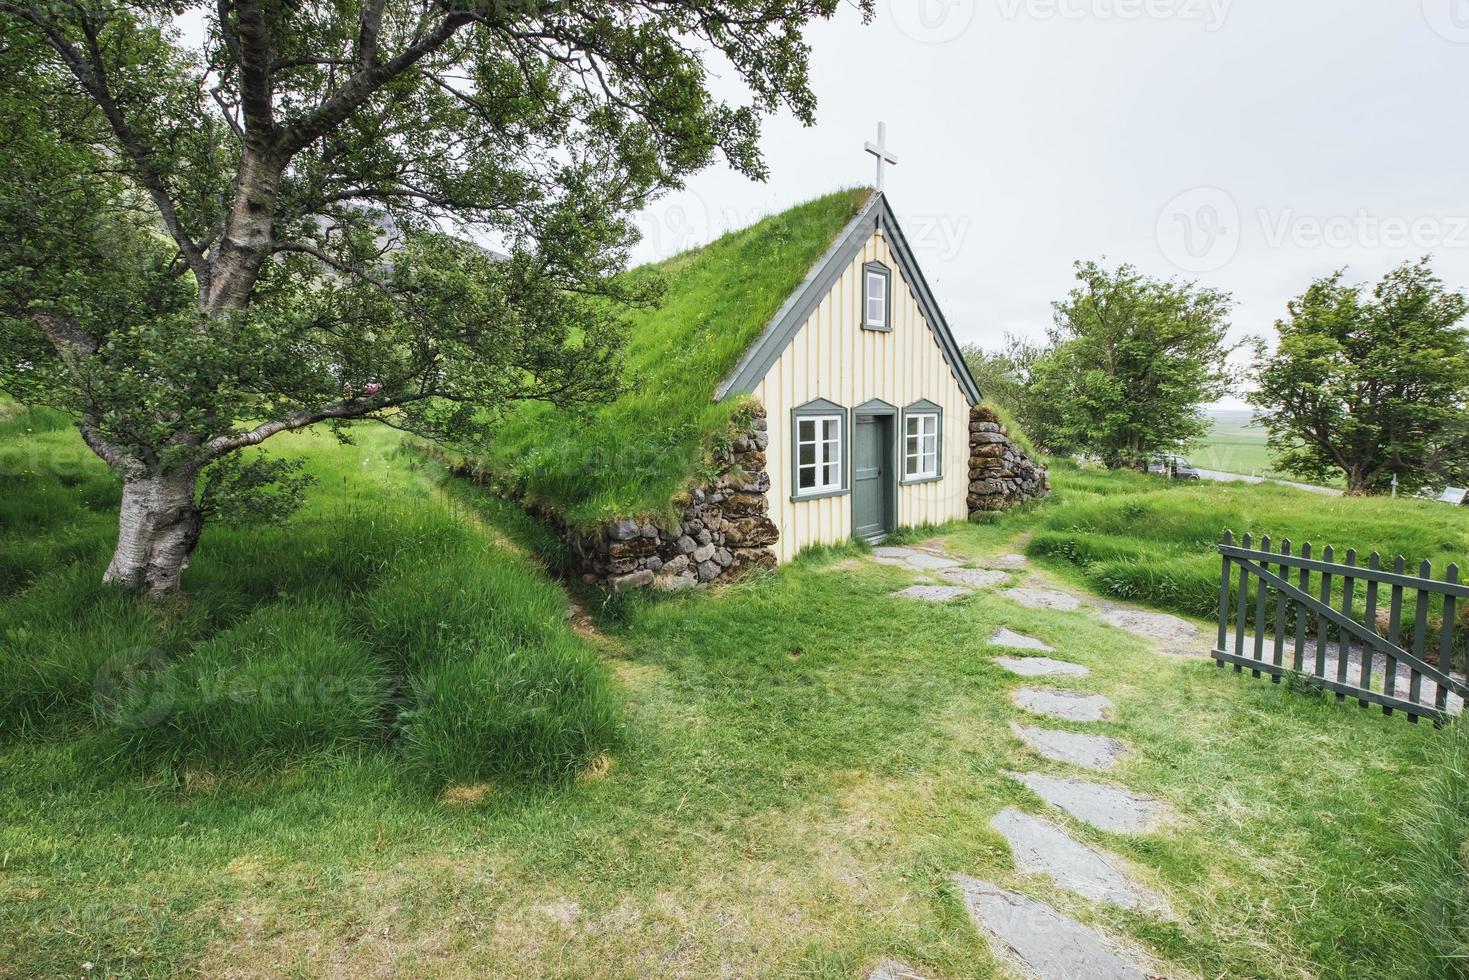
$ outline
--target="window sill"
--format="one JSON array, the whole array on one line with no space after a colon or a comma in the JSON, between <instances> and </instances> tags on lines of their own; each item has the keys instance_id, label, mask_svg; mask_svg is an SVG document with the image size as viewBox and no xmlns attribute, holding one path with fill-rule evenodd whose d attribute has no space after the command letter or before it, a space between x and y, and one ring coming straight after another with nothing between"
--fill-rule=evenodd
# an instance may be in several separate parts
<instances>
[{"instance_id":1,"label":"window sill","mask_svg":"<svg viewBox=\"0 0 1469 980\"><path fill-rule=\"evenodd\" d=\"M889 323L889 325L877 326L863 323L858 325L862 328L860 329L876 332L892 332L893 328Z\"/></svg>"},{"instance_id":2,"label":"window sill","mask_svg":"<svg viewBox=\"0 0 1469 980\"><path fill-rule=\"evenodd\" d=\"M941 474L936 474L931 476L917 476L909 478L904 478L899 481L901 486L919 485L923 484L941 482L943 478Z\"/></svg>"},{"instance_id":3,"label":"window sill","mask_svg":"<svg viewBox=\"0 0 1469 980\"><path fill-rule=\"evenodd\" d=\"M797 494L791 495L790 500L794 503L824 499L844 495L850 492L848 488L840 488L823 491L815 491L807 493Z\"/></svg>"}]
</instances>

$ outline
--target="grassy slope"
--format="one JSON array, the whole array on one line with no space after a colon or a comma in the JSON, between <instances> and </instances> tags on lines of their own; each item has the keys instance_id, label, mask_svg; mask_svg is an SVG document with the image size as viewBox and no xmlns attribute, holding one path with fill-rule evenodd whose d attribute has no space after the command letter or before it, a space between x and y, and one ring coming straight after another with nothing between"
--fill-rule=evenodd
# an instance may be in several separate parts
<instances>
[{"instance_id":1,"label":"grassy slope","mask_svg":"<svg viewBox=\"0 0 1469 980\"><path fill-rule=\"evenodd\" d=\"M526 405L508 418L482 462L536 503L549 506L574 524L590 524L613 517L667 511L671 499L703 466L710 438L721 430L737 406L735 402L712 403L714 389L869 196L869 190L854 188L814 200L641 271L665 277L668 293L659 309L633 312L628 353L630 392L585 420L572 420L548 405Z\"/></svg>"},{"instance_id":2,"label":"grassy slope","mask_svg":"<svg viewBox=\"0 0 1469 980\"><path fill-rule=\"evenodd\" d=\"M564 623L562 594L528 562L487 546L430 497L427 481L398 458L398 434L366 428L353 448L311 434L281 441L279 450L306 453L318 481L309 507L286 528L208 527L185 578L188 603L154 611L99 585L116 530L117 484L68 427L48 413L23 413L0 424L0 739L18 735L76 738L79 751L163 774L213 767L268 771L324 749L350 754L382 752L385 742L394 761L434 785L455 778L556 778L574 774L615 740L616 710L604 671ZM117 704L95 699L99 677L130 677L135 663L167 668L120 686L134 698ZM173 708L156 724L131 724L157 695Z\"/></svg>"}]
</instances>

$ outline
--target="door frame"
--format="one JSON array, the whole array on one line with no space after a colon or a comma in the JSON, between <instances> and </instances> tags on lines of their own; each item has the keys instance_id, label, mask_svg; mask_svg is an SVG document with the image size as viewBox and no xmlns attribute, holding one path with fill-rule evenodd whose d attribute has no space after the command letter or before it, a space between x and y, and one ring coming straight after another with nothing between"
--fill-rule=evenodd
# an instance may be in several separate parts
<instances>
[{"instance_id":1,"label":"door frame","mask_svg":"<svg viewBox=\"0 0 1469 980\"><path fill-rule=\"evenodd\" d=\"M875 416L888 418L887 424L879 427L879 433L884 427L887 431L885 456L887 463L887 472L882 482L884 522L885 528L877 534L863 539L870 542L879 541L898 528L898 421L900 413L897 407L880 399L872 399L850 410L851 439L850 470L850 484L852 496L851 517L851 533L854 538L858 537L857 528L858 511L857 500L856 460L858 433L858 416Z\"/></svg>"}]
</instances>

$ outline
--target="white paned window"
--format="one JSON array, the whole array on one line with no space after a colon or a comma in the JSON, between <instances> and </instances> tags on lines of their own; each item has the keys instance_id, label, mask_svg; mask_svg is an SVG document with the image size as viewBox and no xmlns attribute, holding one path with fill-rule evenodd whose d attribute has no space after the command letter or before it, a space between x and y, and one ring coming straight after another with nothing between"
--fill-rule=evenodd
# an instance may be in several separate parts
<instances>
[{"instance_id":1,"label":"white paned window","mask_svg":"<svg viewBox=\"0 0 1469 980\"><path fill-rule=\"evenodd\" d=\"M817 494L841 489L841 427L844 421L840 415L798 417L797 421L796 470L798 495Z\"/></svg>"},{"instance_id":2,"label":"white paned window","mask_svg":"<svg viewBox=\"0 0 1469 980\"><path fill-rule=\"evenodd\" d=\"M938 414L920 414L906 414L905 420L904 475L909 479L937 478L939 457L938 442Z\"/></svg>"},{"instance_id":3,"label":"white paned window","mask_svg":"<svg viewBox=\"0 0 1469 980\"><path fill-rule=\"evenodd\" d=\"M880 268L867 268L865 275L865 313L864 326L872 328L888 328L888 292L890 280L889 275Z\"/></svg>"}]
</instances>

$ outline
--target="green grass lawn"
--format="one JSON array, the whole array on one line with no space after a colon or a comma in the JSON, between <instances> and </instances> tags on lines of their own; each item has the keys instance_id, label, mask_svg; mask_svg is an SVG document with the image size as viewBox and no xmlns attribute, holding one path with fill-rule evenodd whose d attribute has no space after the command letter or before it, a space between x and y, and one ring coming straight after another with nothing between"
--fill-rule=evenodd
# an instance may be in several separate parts
<instances>
[{"instance_id":1,"label":"green grass lawn","mask_svg":"<svg viewBox=\"0 0 1469 980\"><path fill-rule=\"evenodd\" d=\"M1447 976L1442 962L1428 962L1419 913L1431 894L1440 905L1460 900L1454 861L1459 782L1438 786L1450 735L1223 671L1204 660L1165 657L1087 614L1027 610L990 591L937 608L889 596L913 574L867 561L858 548L824 550L745 584L657 601L626 596L566 625L564 597L519 550L552 546L546 536L471 485L442 487L385 433L366 431L356 448L308 438L294 443L321 479L310 511L257 547L242 532L210 531L189 573L188 644L221 636L273 608L345 619L288 623L402 665L458 631L454 579L493 570L508 602L482 611L487 628L441 662L460 662L532 628L538 645L594 652L625 718L618 743L567 785L483 772L450 783L425 779L400 741L296 747L249 765L234 755L147 756L146 766L109 764L116 734L82 708L31 707L41 722L0 742L0 975L455 975L615 977L734 975L857 977L883 957L903 958L931 978L993 976L1001 969L966 918L949 877L958 870L1021 889L1142 945L1182 976ZM1093 675L1061 684L1103 693L1119 705L1115 720L1089 727L1135 746L1114 778L1169 802L1180 819L1159 833L1127 838L1068 823L1073 835L1124 856L1174 907L1173 921L1089 904L1038 879L1019 879L989 819L1007 804L1042 813L1043 803L1004 775L1009 770L1065 771L1029 753L1008 725L1025 717L1007 698L1022 682L994 665L986 638L1000 624L1047 640ZM0 596L0 637L73 628L24 614L55 583L86 593L105 558L109 501L80 454L77 486L34 477L28 524L7 526L4 543L50 542ZM942 528L943 546L967 557L1008 550L1072 509L1131 495L1102 492L1109 475L1058 473L1056 500L982 524ZM1440 808L1447 865L1415 878L1425 794ZM390 543L403 528L397 507L450 537L426 564L408 565L421 539ZM42 461L76 446L60 431L7 440ZM1081 567L1049 557L1039 576L1084 577ZM526 606L557 625L514 615Z\"/></svg>"}]
</instances>

